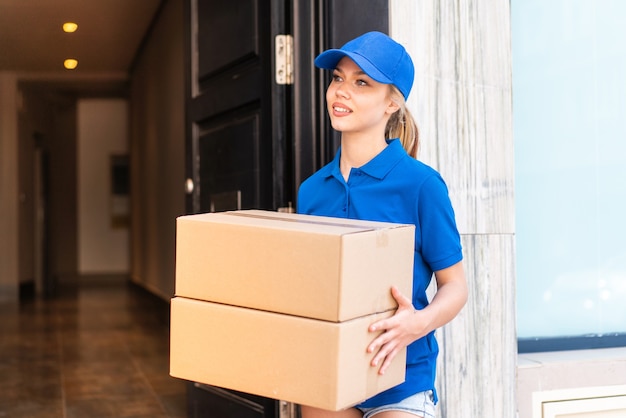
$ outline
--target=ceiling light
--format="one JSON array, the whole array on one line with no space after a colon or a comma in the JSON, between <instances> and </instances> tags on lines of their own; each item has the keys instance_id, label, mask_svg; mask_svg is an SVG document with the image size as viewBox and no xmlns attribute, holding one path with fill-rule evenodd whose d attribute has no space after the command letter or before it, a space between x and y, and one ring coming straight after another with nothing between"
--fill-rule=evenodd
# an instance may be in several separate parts
<instances>
[{"instance_id":1,"label":"ceiling light","mask_svg":"<svg viewBox=\"0 0 626 418\"><path fill-rule=\"evenodd\" d=\"M64 62L64 67L69 70L72 70L76 68L78 64L78 61L75 59L66 59Z\"/></svg>"},{"instance_id":2,"label":"ceiling light","mask_svg":"<svg viewBox=\"0 0 626 418\"><path fill-rule=\"evenodd\" d=\"M76 23L72 22L67 22L63 24L63 30L68 33L72 33L76 31L78 27L78 26Z\"/></svg>"}]
</instances>

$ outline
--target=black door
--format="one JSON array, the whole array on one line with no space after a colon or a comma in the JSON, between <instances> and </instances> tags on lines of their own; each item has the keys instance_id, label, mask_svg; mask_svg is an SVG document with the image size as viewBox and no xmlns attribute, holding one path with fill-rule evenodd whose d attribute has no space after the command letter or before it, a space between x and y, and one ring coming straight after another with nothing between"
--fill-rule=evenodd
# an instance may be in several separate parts
<instances>
[{"instance_id":1,"label":"black door","mask_svg":"<svg viewBox=\"0 0 626 418\"><path fill-rule=\"evenodd\" d=\"M286 118L287 99L289 86L276 83L274 72L274 47L276 35L286 33L285 18L287 12L284 0L187 0L186 5L186 47L187 77L186 121L187 161L186 168L188 180L187 211L193 213L249 208L273 210L288 205L289 198L284 195L290 189L286 147L288 130ZM189 417L232 417L278 417L278 401L191 382L188 386Z\"/></svg>"},{"instance_id":2,"label":"black door","mask_svg":"<svg viewBox=\"0 0 626 418\"><path fill-rule=\"evenodd\" d=\"M188 211L194 213L243 208L275 209L287 205L288 199L285 195L285 186L289 181L288 168L284 163L287 159L287 122L285 118L289 85L276 84L274 74L274 40L277 35L285 33L286 2L279 0L233 0L223 1L189 0L187 4L188 42L187 124L188 158L187 170L188 178L193 181L193 191L188 196Z\"/></svg>"},{"instance_id":3,"label":"black door","mask_svg":"<svg viewBox=\"0 0 626 418\"><path fill-rule=\"evenodd\" d=\"M338 143L328 124L323 94L330 77L324 72L315 70L312 63L314 56L324 49L341 45L350 38L370 30L388 31L388 11L387 0L191 0L186 0L186 131L187 213L194 213L250 208L274 210L294 204L299 183L332 158ZM295 418L299 413L293 404L191 382L188 385L189 417L237 418L258 417ZM294 84L278 84L275 60L276 50L285 44L277 35L292 34L294 45L293 58Z\"/></svg>"}]
</instances>

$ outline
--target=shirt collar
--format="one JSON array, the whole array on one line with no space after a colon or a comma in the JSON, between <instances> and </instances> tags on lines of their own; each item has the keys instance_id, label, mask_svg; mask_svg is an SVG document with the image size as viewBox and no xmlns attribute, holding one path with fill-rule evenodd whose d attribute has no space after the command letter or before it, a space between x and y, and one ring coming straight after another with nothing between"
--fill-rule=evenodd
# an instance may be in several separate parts
<instances>
[{"instance_id":1,"label":"shirt collar","mask_svg":"<svg viewBox=\"0 0 626 418\"><path fill-rule=\"evenodd\" d=\"M402 158L407 155L399 139L387 139L388 146L371 160L360 168L361 171L370 176L379 180L383 179ZM341 148L339 148L332 162L320 170L325 178L333 176L340 179L342 178L340 170L340 162Z\"/></svg>"}]
</instances>

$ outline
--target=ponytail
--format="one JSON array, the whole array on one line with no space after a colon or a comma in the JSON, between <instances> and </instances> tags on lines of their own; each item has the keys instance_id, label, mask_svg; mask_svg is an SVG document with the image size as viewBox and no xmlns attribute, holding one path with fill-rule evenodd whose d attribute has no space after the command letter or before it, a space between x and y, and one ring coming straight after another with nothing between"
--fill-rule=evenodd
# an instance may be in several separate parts
<instances>
[{"instance_id":1,"label":"ponytail","mask_svg":"<svg viewBox=\"0 0 626 418\"><path fill-rule=\"evenodd\" d=\"M392 94L399 105L399 110L393 113L387 123L385 130L385 134L386 138L399 138L407 153L413 158L417 158L419 143L419 134L418 127L412 115L409 111L403 96L396 87L392 85Z\"/></svg>"}]
</instances>

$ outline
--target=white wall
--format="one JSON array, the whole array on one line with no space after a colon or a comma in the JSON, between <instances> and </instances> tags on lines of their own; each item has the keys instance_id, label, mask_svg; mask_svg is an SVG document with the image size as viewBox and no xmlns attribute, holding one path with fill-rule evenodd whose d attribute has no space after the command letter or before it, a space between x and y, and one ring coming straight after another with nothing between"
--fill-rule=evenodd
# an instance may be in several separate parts
<instances>
[{"instance_id":1,"label":"white wall","mask_svg":"<svg viewBox=\"0 0 626 418\"><path fill-rule=\"evenodd\" d=\"M112 155L128 154L128 105L125 99L84 99L77 102L77 138L78 174L77 178L78 202L78 274L103 274L116 273L123 274L129 272L129 235L128 228L113 228L111 215L112 203L110 162Z\"/></svg>"},{"instance_id":2,"label":"white wall","mask_svg":"<svg viewBox=\"0 0 626 418\"><path fill-rule=\"evenodd\" d=\"M618 406L602 402L615 400L614 396L621 396L622 401L626 400L626 347L616 348L520 354L518 361L517 389L518 393L518 418L541 418L548 415L542 415L542 404L551 402L580 399L594 400L594 406L588 410L598 412L593 415L574 415L578 418L597 417L624 417L624 402ZM602 407L607 409L607 415L601 415ZM620 410L619 414L614 411L612 415L608 414L612 410ZM563 415L564 418L571 415Z\"/></svg>"},{"instance_id":3,"label":"white wall","mask_svg":"<svg viewBox=\"0 0 626 418\"><path fill-rule=\"evenodd\" d=\"M176 216L185 215L185 91L183 18L184 2L180 0L167 0L155 22L151 32L137 58L131 76L131 130L132 246L131 278L133 282L147 289L166 301L174 295L175 275Z\"/></svg>"}]
</instances>

